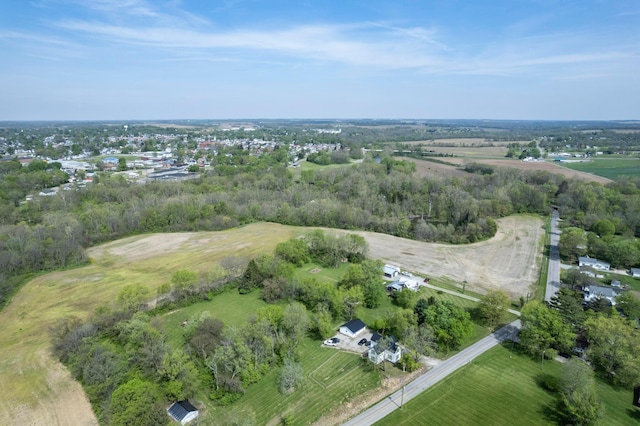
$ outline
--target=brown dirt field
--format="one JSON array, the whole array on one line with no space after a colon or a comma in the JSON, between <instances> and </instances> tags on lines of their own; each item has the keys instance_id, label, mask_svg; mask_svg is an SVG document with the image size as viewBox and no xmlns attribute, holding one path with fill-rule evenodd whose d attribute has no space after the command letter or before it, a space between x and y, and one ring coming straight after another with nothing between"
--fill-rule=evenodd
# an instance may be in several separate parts
<instances>
[{"instance_id":1,"label":"brown dirt field","mask_svg":"<svg viewBox=\"0 0 640 426\"><path fill-rule=\"evenodd\" d=\"M468 245L451 245L420 242L387 235L368 232L356 232L366 238L369 245L369 256L399 266L403 269L425 277L445 277L456 282L461 283L466 280L468 289L480 293L485 293L490 289L503 289L514 299L522 296L526 296L539 277L543 239L544 235L543 222L540 218L532 216L513 216L497 220L498 230L494 237L486 241Z\"/></svg>"},{"instance_id":2,"label":"brown dirt field","mask_svg":"<svg viewBox=\"0 0 640 426\"><path fill-rule=\"evenodd\" d=\"M497 167L506 167L515 168L521 170L542 170L550 173L562 175L570 179L576 179L591 182L596 182L604 185L613 181L607 178L579 171L568 169L557 164L546 161L534 162L525 162L518 160L469 157L450 157L440 159L459 166L453 166L405 157L395 157L396 159L414 162L417 168L416 171L417 175L423 177L444 177L442 178L470 176L462 168L466 162L474 162L491 165Z\"/></svg>"},{"instance_id":3,"label":"brown dirt field","mask_svg":"<svg viewBox=\"0 0 640 426\"><path fill-rule=\"evenodd\" d=\"M470 175L459 167L442 164L429 161L402 157L395 157L396 159L416 163L416 174L421 177L439 177L443 178L458 177L467 177ZM450 161L448 157L445 161Z\"/></svg>"}]
</instances>

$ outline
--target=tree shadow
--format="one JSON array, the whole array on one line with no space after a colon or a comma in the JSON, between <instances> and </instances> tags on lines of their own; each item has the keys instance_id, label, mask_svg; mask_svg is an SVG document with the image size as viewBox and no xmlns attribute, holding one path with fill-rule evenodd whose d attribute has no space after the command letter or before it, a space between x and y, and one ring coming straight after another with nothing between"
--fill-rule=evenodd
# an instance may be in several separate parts
<instances>
[{"instance_id":1,"label":"tree shadow","mask_svg":"<svg viewBox=\"0 0 640 426\"><path fill-rule=\"evenodd\" d=\"M564 425L569 424L565 414L564 415L562 404L559 400L555 400L541 408L541 413L544 418L549 421L559 425Z\"/></svg>"},{"instance_id":2,"label":"tree shadow","mask_svg":"<svg viewBox=\"0 0 640 426\"><path fill-rule=\"evenodd\" d=\"M546 373L541 373L536 375L534 379L537 385L549 393L553 394L557 394L559 390L559 381L557 376L552 374Z\"/></svg>"},{"instance_id":3,"label":"tree shadow","mask_svg":"<svg viewBox=\"0 0 640 426\"><path fill-rule=\"evenodd\" d=\"M640 423L640 408L629 408L631 409L627 409L626 412L631 419L635 420Z\"/></svg>"}]
</instances>

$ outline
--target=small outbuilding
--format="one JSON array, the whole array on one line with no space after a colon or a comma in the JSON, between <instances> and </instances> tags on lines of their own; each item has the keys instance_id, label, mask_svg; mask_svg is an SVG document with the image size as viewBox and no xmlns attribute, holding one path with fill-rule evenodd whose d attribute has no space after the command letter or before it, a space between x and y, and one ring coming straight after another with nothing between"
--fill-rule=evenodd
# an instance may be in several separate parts
<instances>
[{"instance_id":1,"label":"small outbuilding","mask_svg":"<svg viewBox=\"0 0 640 426\"><path fill-rule=\"evenodd\" d=\"M170 406L167 410L168 415L174 420L184 425L196 419L199 415L199 411L187 400L185 400L176 402Z\"/></svg>"},{"instance_id":2,"label":"small outbuilding","mask_svg":"<svg viewBox=\"0 0 640 426\"><path fill-rule=\"evenodd\" d=\"M340 333L353 338L365 331L366 325L359 319L354 319L340 326L339 331Z\"/></svg>"},{"instance_id":3,"label":"small outbuilding","mask_svg":"<svg viewBox=\"0 0 640 426\"><path fill-rule=\"evenodd\" d=\"M630 271L630 275L634 277L640 277L640 268L631 268Z\"/></svg>"},{"instance_id":4,"label":"small outbuilding","mask_svg":"<svg viewBox=\"0 0 640 426\"><path fill-rule=\"evenodd\" d=\"M383 272L385 276L385 277L392 278L396 277L400 272L400 268L396 266L390 265L385 265L383 268Z\"/></svg>"}]
</instances>

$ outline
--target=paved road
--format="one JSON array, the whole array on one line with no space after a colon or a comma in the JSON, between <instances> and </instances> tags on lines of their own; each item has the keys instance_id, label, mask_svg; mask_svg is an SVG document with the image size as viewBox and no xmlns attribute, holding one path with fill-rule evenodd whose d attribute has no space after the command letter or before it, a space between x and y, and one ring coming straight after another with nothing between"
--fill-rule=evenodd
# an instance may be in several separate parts
<instances>
[{"instance_id":1,"label":"paved road","mask_svg":"<svg viewBox=\"0 0 640 426\"><path fill-rule=\"evenodd\" d=\"M394 393L347 422L343 426L368 426L382 419L396 409L400 408L402 404L412 399L462 366L470 362L481 354L505 340L516 337L521 328L520 320L516 320L441 363ZM549 301L560 288L559 232L558 227L559 213L554 209L551 224L550 253L547 283L545 293L545 300ZM423 282L424 286L471 300L479 301L479 299L453 291L436 287ZM512 314L520 315L519 311L509 310Z\"/></svg>"},{"instance_id":2,"label":"paved road","mask_svg":"<svg viewBox=\"0 0 640 426\"><path fill-rule=\"evenodd\" d=\"M477 302L480 302L480 299L475 297L471 296L455 291L435 286L428 283L420 283L420 286L426 287L435 290L445 293L449 294L469 300ZM508 313L509 312L515 315L520 316L521 314L518 310L508 309Z\"/></svg>"},{"instance_id":3,"label":"paved road","mask_svg":"<svg viewBox=\"0 0 640 426\"><path fill-rule=\"evenodd\" d=\"M559 241L559 237L560 233L558 228L559 214L557 210L554 210L552 215L551 226L550 251L549 256L549 263L547 281L545 292L545 301L549 302L554 295L560 290L560 272Z\"/></svg>"},{"instance_id":4,"label":"paved road","mask_svg":"<svg viewBox=\"0 0 640 426\"><path fill-rule=\"evenodd\" d=\"M359 426L370 425L380 420L405 403L446 377L462 366L469 363L478 356L505 340L515 337L521 328L520 320L516 320L441 363L405 386L403 396L403 389L392 394L359 415L344 423L345 426Z\"/></svg>"}]
</instances>

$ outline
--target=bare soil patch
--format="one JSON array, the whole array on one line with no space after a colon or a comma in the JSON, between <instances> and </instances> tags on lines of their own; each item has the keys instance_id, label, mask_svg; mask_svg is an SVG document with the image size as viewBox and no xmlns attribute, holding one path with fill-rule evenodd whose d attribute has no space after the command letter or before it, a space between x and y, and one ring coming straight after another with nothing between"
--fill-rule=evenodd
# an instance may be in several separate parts
<instances>
[{"instance_id":1,"label":"bare soil patch","mask_svg":"<svg viewBox=\"0 0 640 426\"><path fill-rule=\"evenodd\" d=\"M366 238L369 245L369 256L399 266L403 269L427 277L445 277L459 283L467 280L467 288L476 292L483 293L491 289L503 289L514 299L527 294L538 279L542 257L542 248L544 232L542 219L532 216L512 216L498 220L498 231L494 237L483 242L461 246L420 242L387 235L368 232L356 232Z\"/></svg>"},{"instance_id":2,"label":"bare soil patch","mask_svg":"<svg viewBox=\"0 0 640 426\"><path fill-rule=\"evenodd\" d=\"M555 174L559 174L571 179L575 179L603 184L613 182L610 179L592 174L566 168L558 164L546 161L530 162L526 162L518 160L490 158L490 155L485 158L475 157L460 156L456 157L447 157L438 159L455 165L437 163L424 160L402 157L395 157L399 159L412 162L416 164L416 175L423 177L444 177L442 178L470 176L471 175L463 170L464 164L468 162L475 162L481 164L485 164L497 167L504 167L515 168L521 170L540 170Z\"/></svg>"},{"instance_id":3,"label":"bare soil patch","mask_svg":"<svg viewBox=\"0 0 640 426\"><path fill-rule=\"evenodd\" d=\"M396 159L412 162L416 164L416 174L421 177L439 177L444 178L469 176L469 173L465 172L461 167L455 166L423 160L403 157L396 157ZM451 158L446 158L445 161L450 162Z\"/></svg>"}]
</instances>

